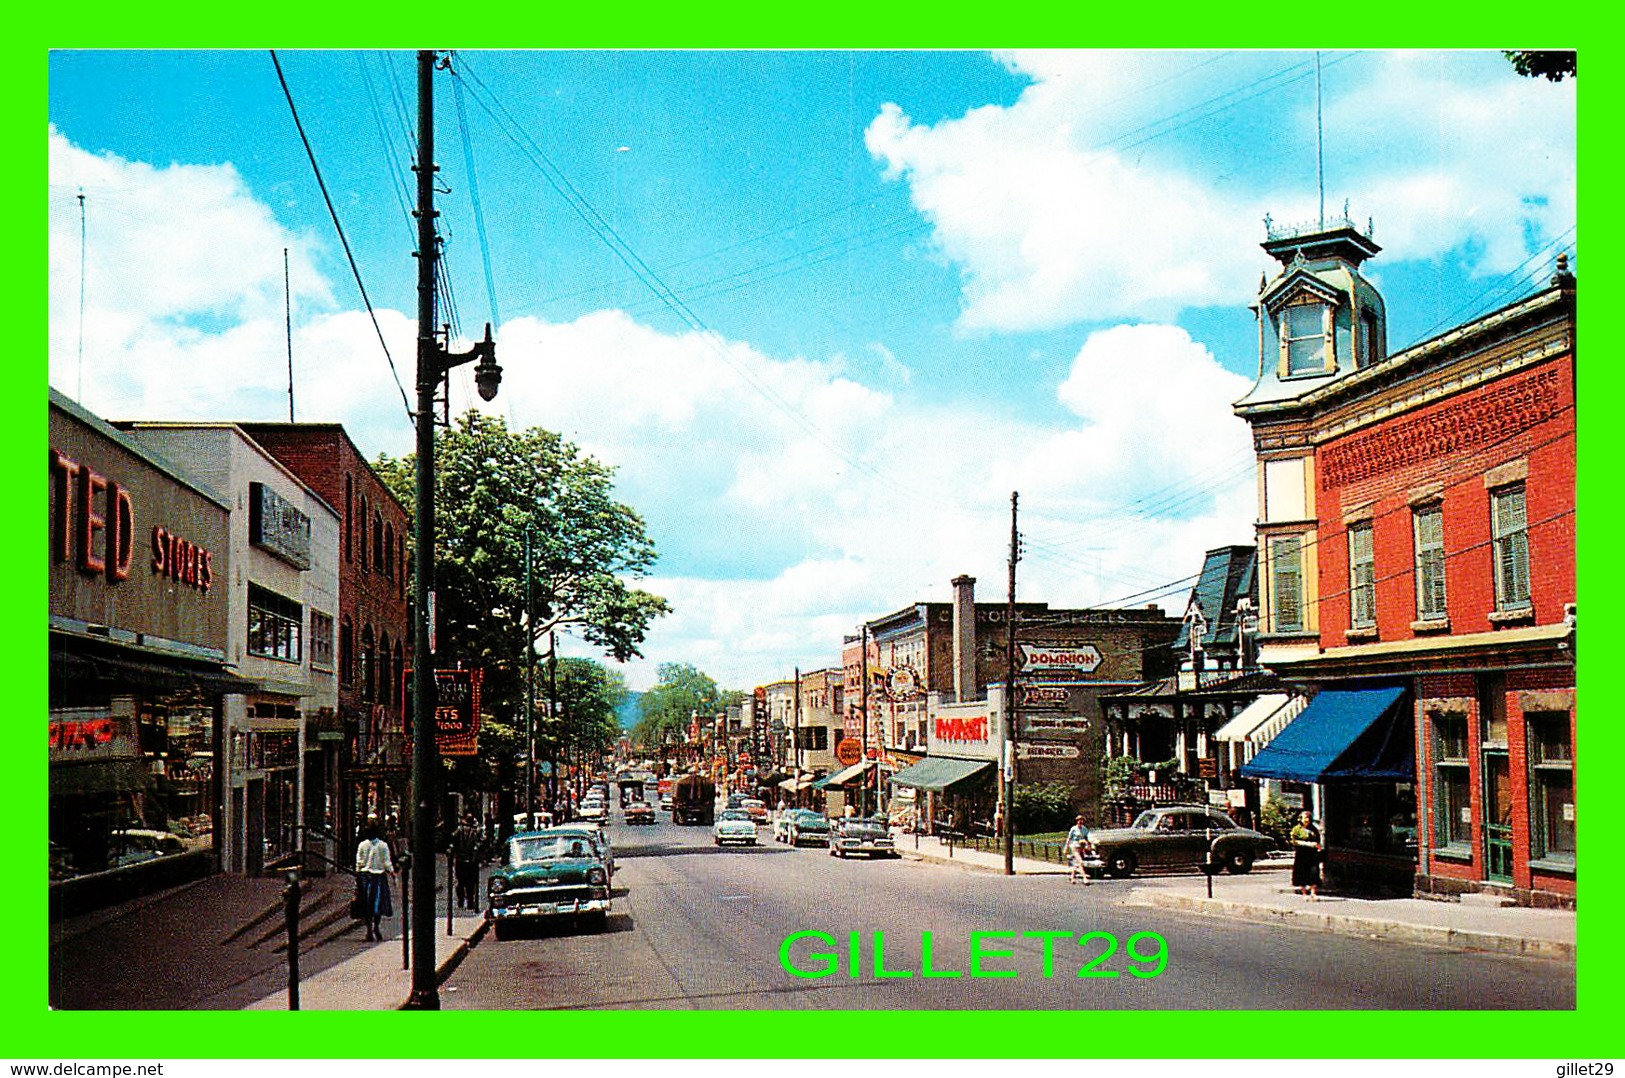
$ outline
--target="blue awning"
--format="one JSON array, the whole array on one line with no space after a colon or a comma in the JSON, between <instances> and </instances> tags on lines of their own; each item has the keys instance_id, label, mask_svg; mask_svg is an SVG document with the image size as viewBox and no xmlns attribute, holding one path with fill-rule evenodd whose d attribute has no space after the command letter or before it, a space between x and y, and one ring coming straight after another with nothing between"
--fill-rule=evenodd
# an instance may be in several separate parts
<instances>
[{"instance_id":1,"label":"blue awning","mask_svg":"<svg viewBox=\"0 0 1625 1078\"><path fill-rule=\"evenodd\" d=\"M1414 780L1413 726L1409 709L1397 706L1405 693L1405 686L1383 685L1357 688L1323 690L1241 770L1242 776L1314 783L1373 781L1408 782Z\"/></svg>"}]
</instances>

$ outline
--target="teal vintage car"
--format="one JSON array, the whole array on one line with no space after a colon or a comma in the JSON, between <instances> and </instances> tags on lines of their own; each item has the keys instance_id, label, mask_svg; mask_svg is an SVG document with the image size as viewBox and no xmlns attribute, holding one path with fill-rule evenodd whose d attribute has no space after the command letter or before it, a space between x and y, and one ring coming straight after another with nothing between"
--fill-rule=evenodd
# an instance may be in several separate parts
<instances>
[{"instance_id":1,"label":"teal vintage car","mask_svg":"<svg viewBox=\"0 0 1625 1078\"><path fill-rule=\"evenodd\" d=\"M507 939L516 925L560 917L574 917L596 930L604 931L611 908L609 869L595 844L578 829L562 828L517 833L510 838L504 864L492 872L487 884L488 904L486 915L498 939Z\"/></svg>"}]
</instances>

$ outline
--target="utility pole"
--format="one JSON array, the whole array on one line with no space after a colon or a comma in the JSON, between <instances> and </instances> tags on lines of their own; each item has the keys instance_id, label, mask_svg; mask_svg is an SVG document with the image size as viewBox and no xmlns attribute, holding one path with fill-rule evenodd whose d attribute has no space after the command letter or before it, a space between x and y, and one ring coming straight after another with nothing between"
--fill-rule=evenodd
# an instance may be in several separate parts
<instances>
[{"instance_id":1,"label":"utility pole","mask_svg":"<svg viewBox=\"0 0 1625 1078\"><path fill-rule=\"evenodd\" d=\"M867 622L862 625L860 638L861 656L861 676L860 707L863 724L863 743L865 756L869 746L870 732L869 697L870 693L868 659L869 626Z\"/></svg>"},{"instance_id":2,"label":"utility pole","mask_svg":"<svg viewBox=\"0 0 1625 1078\"><path fill-rule=\"evenodd\" d=\"M535 639L533 621L531 543L531 527L527 521L524 535L525 617L524 655L526 696L525 707L526 725L526 774L524 811L527 815L527 826L535 827L535 807L536 745L534 711L534 693Z\"/></svg>"},{"instance_id":3,"label":"utility pole","mask_svg":"<svg viewBox=\"0 0 1625 1078\"><path fill-rule=\"evenodd\" d=\"M1007 609L1006 614L1007 642L1007 669L1004 694L1005 728L1002 749L1004 769L1003 813L1004 835L1004 875L1013 875L1014 827L1013 823L1016 761L1015 745L1017 714L1016 703L1016 623L1015 618L1016 566L1019 559L1019 535L1017 527L1018 492L1013 492L1011 498L1011 528Z\"/></svg>"},{"instance_id":4,"label":"utility pole","mask_svg":"<svg viewBox=\"0 0 1625 1078\"><path fill-rule=\"evenodd\" d=\"M438 391L452 367L477 359L476 382L482 399L494 399L501 379L489 323L483 340L467 353L451 354L439 341L436 331L436 266L438 251L434 204L434 171L433 74L438 58L433 50L418 51L419 157L416 165L418 204L418 337L417 341L416 476L413 684L410 850L410 909L412 988L405 1008L439 1010L434 931L435 860L433 856L438 755L435 721L434 643L432 639L435 522L434 487L435 406Z\"/></svg>"},{"instance_id":5,"label":"utility pole","mask_svg":"<svg viewBox=\"0 0 1625 1078\"><path fill-rule=\"evenodd\" d=\"M802 770L802 740L800 736L801 722L801 694L799 665L794 670L793 694L792 731L792 743L794 747L796 766L798 773Z\"/></svg>"}]
</instances>

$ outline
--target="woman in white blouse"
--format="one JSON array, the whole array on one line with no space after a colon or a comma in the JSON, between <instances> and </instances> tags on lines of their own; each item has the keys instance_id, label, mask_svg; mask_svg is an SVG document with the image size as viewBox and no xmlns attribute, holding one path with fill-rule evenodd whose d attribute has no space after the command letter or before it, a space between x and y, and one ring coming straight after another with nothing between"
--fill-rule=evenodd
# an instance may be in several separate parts
<instances>
[{"instance_id":1,"label":"woman in white blouse","mask_svg":"<svg viewBox=\"0 0 1625 1078\"><path fill-rule=\"evenodd\" d=\"M382 918L393 916L388 877L394 870L389 845L381 838L376 818L370 818L361 829L361 839L357 847L355 868L357 881L356 912L367 924L366 941L382 940L380 923Z\"/></svg>"}]
</instances>

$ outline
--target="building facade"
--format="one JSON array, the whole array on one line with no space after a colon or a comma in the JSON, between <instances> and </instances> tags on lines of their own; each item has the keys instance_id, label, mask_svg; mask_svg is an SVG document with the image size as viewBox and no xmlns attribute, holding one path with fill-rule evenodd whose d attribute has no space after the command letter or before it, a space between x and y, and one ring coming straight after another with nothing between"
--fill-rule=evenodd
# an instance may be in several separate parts
<instances>
[{"instance_id":1,"label":"building facade","mask_svg":"<svg viewBox=\"0 0 1625 1078\"><path fill-rule=\"evenodd\" d=\"M215 834L222 799L219 767L225 695L254 687L235 675L228 644L228 582L232 575L229 503L221 496L53 390L48 403L49 469L49 816L51 900L54 915L216 870ZM92 892L75 881L98 876Z\"/></svg>"},{"instance_id":2,"label":"building facade","mask_svg":"<svg viewBox=\"0 0 1625 1078\"><path fill-rule=\"evenodd\" d=\"M1260 381L1235 410L1251 424L1259 463L1260 662L1316 697L1246 768L1256 775L1314 782L1323 790L1330 873L1353 883L1402 879L1422 891L1494 890L1526 903L1572 904L1576 892L1575 745L1575 280L1561 260L1548 288L1395 354L1386 353L1383 302L1358 269L1379 248L1345 221L1333 227L1274 233L1264 246L1283 266L1259 297ZM1287 765L1271 748L1308 739L1319 747L1306 764Z\"/></svg>"},{"instance_id":3,"label":"building facade","mask_svg":"<svg viewBox=\"0 0 1625 1078\"><path fill-rule=\"evenodd\" d=\"M403 817L409 768L404 676L412 651L409 603L407 538L411 525L409 516L338 424L245 423L240 428L339 512L338 600L337 633L338 705L335 723L307 731L307 773L321 776L320 783L307 783L306 822L335 836L343 849L367 815Z\"/></svg>"},{"instance_id":4,"label":"building facade","mask_svg":"<svg viewBox=\"0 0 1625 1078\"><path fill-rule=\"evenodd\" d=\"M221 494L231 508L228 544L229 577L220 582L226 603L226 655L239 674L258 685L256 691L225 696L222 751L224 820L215 835L225 871L255 874L294 859L306 843L307 782L322 780L305 771L308 733L336 726L339 651L334 631L338 606L339 515L327 502L234 424L121 423L133 440Z\"/></svg>"}]
</instances>

